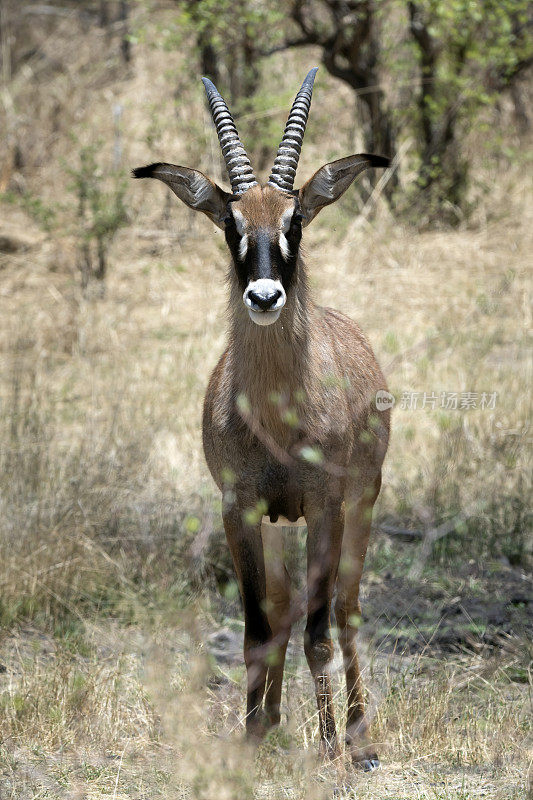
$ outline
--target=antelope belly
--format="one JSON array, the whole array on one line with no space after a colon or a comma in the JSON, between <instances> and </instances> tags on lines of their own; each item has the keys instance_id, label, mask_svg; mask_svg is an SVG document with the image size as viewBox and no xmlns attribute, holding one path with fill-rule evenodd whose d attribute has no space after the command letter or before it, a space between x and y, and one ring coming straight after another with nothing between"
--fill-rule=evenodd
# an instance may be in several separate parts
<instances>
[{"instance_id":1,"label":"antelope belly","mask_svg":"<svg viewBox=\"0 0 533 800\"><path fill-rule=\"evenodd\" d=\"M262 516L262 523L274 527L306 527L306 522L305 517L301 516L294 522L289 521L285 516L279 514L278 519L275 523L271 522L269 516Z\"/></svg>"}]
</instances>

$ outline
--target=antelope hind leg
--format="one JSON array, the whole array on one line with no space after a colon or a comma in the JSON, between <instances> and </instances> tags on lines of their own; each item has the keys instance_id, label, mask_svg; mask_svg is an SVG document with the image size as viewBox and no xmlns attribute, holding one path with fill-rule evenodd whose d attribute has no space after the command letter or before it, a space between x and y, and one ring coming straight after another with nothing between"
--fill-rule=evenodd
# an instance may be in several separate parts
<instances>
[{"instance_id":1,"label":"antelope hind leg","mask_svg":"<svg viewBox=\"0 0 533 800\"><path fill-rule=\"evenodd\" d=\"M344 517L344 506L342 500L327 500L323 508L317 508L311 501L309 509L305 507L305 515L308 523L307 562L308 613L305 634L305 653L314 682L318 709L321 745L321 751L327 758L336 758L339 754L334 714L330 675L330 663L333 656L333 646L330 629L330 613L333 590L340 554Z\"/></svg>"},{"instance_id":2,"label":"antelope hind leg","mask_svg":"<svg viewBox=\"0 0 533 800\"><path fill-rule=\"evenodd\" d=\"M354 765L369 771L379 766L379 759L375 748L370 742L368 736L368 721L365 716L364 690L359 665L355 642L361 611L359 601L359 588L370 532L373 507L379 493L381 482L380 474L371 486L355 497L347 497L346 519L337 582L337 597L335 605L335 614L343 657L346 678L347 700L346 745Z\"/></svg>"}]
</instances>

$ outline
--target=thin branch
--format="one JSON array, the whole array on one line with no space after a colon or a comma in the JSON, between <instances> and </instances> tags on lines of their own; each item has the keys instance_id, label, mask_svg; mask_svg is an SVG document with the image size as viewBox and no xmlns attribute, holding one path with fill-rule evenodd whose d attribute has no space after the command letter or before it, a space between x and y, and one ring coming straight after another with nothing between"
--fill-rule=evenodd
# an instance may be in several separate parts
<instances>
[{"instance_id":1,"label":"thin branch","mask_svg":"<svg viewBox=\"0 0 533 800\"><path fill-rule=\"evenodd\" d=\"M78 15L80 13L74 9L70 9L49 5L39 4L26 7L20 11L24 15L29 15L33 14L40 15L70 17Z\"/></svg>"},{"instance_id":2,"label":"thin branch","mask_svg":"<svg viewBox=\"0 0 533 800\"><path fill-rule=\"evenodd\" d=\"M285 40L284 42L269 49L257 51L260 57L268 57L279 52L282 52L288 49L317 44L317 42L307 36L298 38Z\"/></svg>"},{"instance_id":3,"label":"thin branch","mask_svg":"<svg viewBox=\"0 0 533 800\"><path fill-rule=\"evenodd\" d=\"M417 529L408 529L386 524L380 524L376 526L377 530L389 536L397 536L405 541L414 541L424 538L424 532Z\"/></svg>"},{"instance_id":4,"label":"thin branch","mask_svg":"<svg viewBox=\"0 0 533 800\"><path fill-rule=\"evenodd\" d=\"M409 579L416 580L420 579L424 567L431 554L435 542L452 532L456 531L459 526L463 525L466 521L479 514L488 504L488 500L484 500L473 504L465 510L461 512L451 519L446 521L440 525L427 531L424 535L423 543L420 546L418 554L411 567L408 574Z\"/></svg>"}]
</instances>

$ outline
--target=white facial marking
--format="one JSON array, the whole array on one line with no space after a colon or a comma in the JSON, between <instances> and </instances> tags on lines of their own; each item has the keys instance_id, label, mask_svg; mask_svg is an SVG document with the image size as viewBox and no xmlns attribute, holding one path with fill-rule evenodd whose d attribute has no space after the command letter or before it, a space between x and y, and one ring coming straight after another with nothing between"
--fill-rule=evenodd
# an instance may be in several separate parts
<instances>
[{"instance_id":1,"label":"white facial marking","mask_svg":"<svg viewBox=\"0 0 533 800\"><path fill-rule=\"evenodd\" d=\"M289 246L286 238L284 233L280 231L279 238L279 243L281 254L285 261L287 261L290 255Z\"/></svg>"},{"instance_id":2,"label":"white facial marking","mask_svg":"<svg viewBox=\"0 0 533 800\"><path fill-rule=\"evenodd\" d=\"M248 245L248 234L244 233L242 236L239 246L238 254L239 260L244 261L247 253Z\"/></svg>"},{"instance_id":3,"label":"white facial marking","mask_svg":"<svg viewBox=\"0 0 533 800\"><path fill-rule=\"evenodd\" d=\"M241 237L241 240L239 244L238 257L240 261L244 261L247 253L248 245L248 235L246 232L246 221L244 215L232 205L230 206L236 225L237 231Z\"/></svg>"},{"instance_id":4,"label":"white facial marking","mask_svg":"<svg viewBox=\"0 0 533 800\"><path fill-rule=\"evenodd\" d=\"M248 311L251 320L255 323L262 326L270 325L276 322L286 301L286 294L280 280L262 279L250 281L243 295L243 301ZM262 310L253 300L250 296L250 292L267 297L278 291L280 294L275 303L268 310Z\"/></svg>"},{"instance_id":5,"label":"white facial marking","mask_svg":"<svg viewBox=\"0 0 533 800\"><path fill-rule=\"evenodd\" d=\"M241 236L245 234L246 225L246 221L244 216L238 209L234 208L231 203L230 206L236 225L238 232Z\"/></svg>"},{"instance_id":6,"label":"white facial marking","mask_svg":"<svg viewBox=\"0 0 533 800\"><path fill-rule=\"evenodd\" d=\"M289 229L291 220L294 213L294 209L292 207L283 212L280 223L280 228L282 233L286 233Z\"/></svg>"},{"instance_id":7,"label":"white facial marking","mask_svg":"<svg viewBox=\"0 0 533 800\"><path fill-rule=\"evenodd\" d=\"M294 212L294 208L289 208L281 215L280 226L279 243L281 254L285 261L288 260L290 253L289 246L285 234L289 229L291 220Z\"/></svg>"}]
</instances>

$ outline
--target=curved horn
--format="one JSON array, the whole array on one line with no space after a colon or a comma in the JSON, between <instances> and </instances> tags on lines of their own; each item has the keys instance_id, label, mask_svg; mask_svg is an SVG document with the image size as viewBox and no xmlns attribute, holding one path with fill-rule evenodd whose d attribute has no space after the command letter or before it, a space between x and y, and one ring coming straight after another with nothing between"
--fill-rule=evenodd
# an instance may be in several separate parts
<instances>
[{"instance_id":1,"label":"curved horn","mask_svg":"<svg viewBox=\"0 0 533 800\"><path fill-rule=\"evenodd\" d=\"M292 191L297 167L308 117L310 108L314 81L318 68L313 68L308 73L293 103L269 179L268 184L284 191Z\"/></svg>"},{"instance_id":2,"label":"curved horn","mask_svg":"<svg viewBox=\"0 0 533 800\"><path fill-rule=\"evenodd\" d=\"M232 188L233 194L240 195L253 186L257 184L249 159L239 138L237 130L227 105L213 83L208 78L204 77L202 79L206 92L211 113L216 129Z\"/></svg>"}]
</instances>

